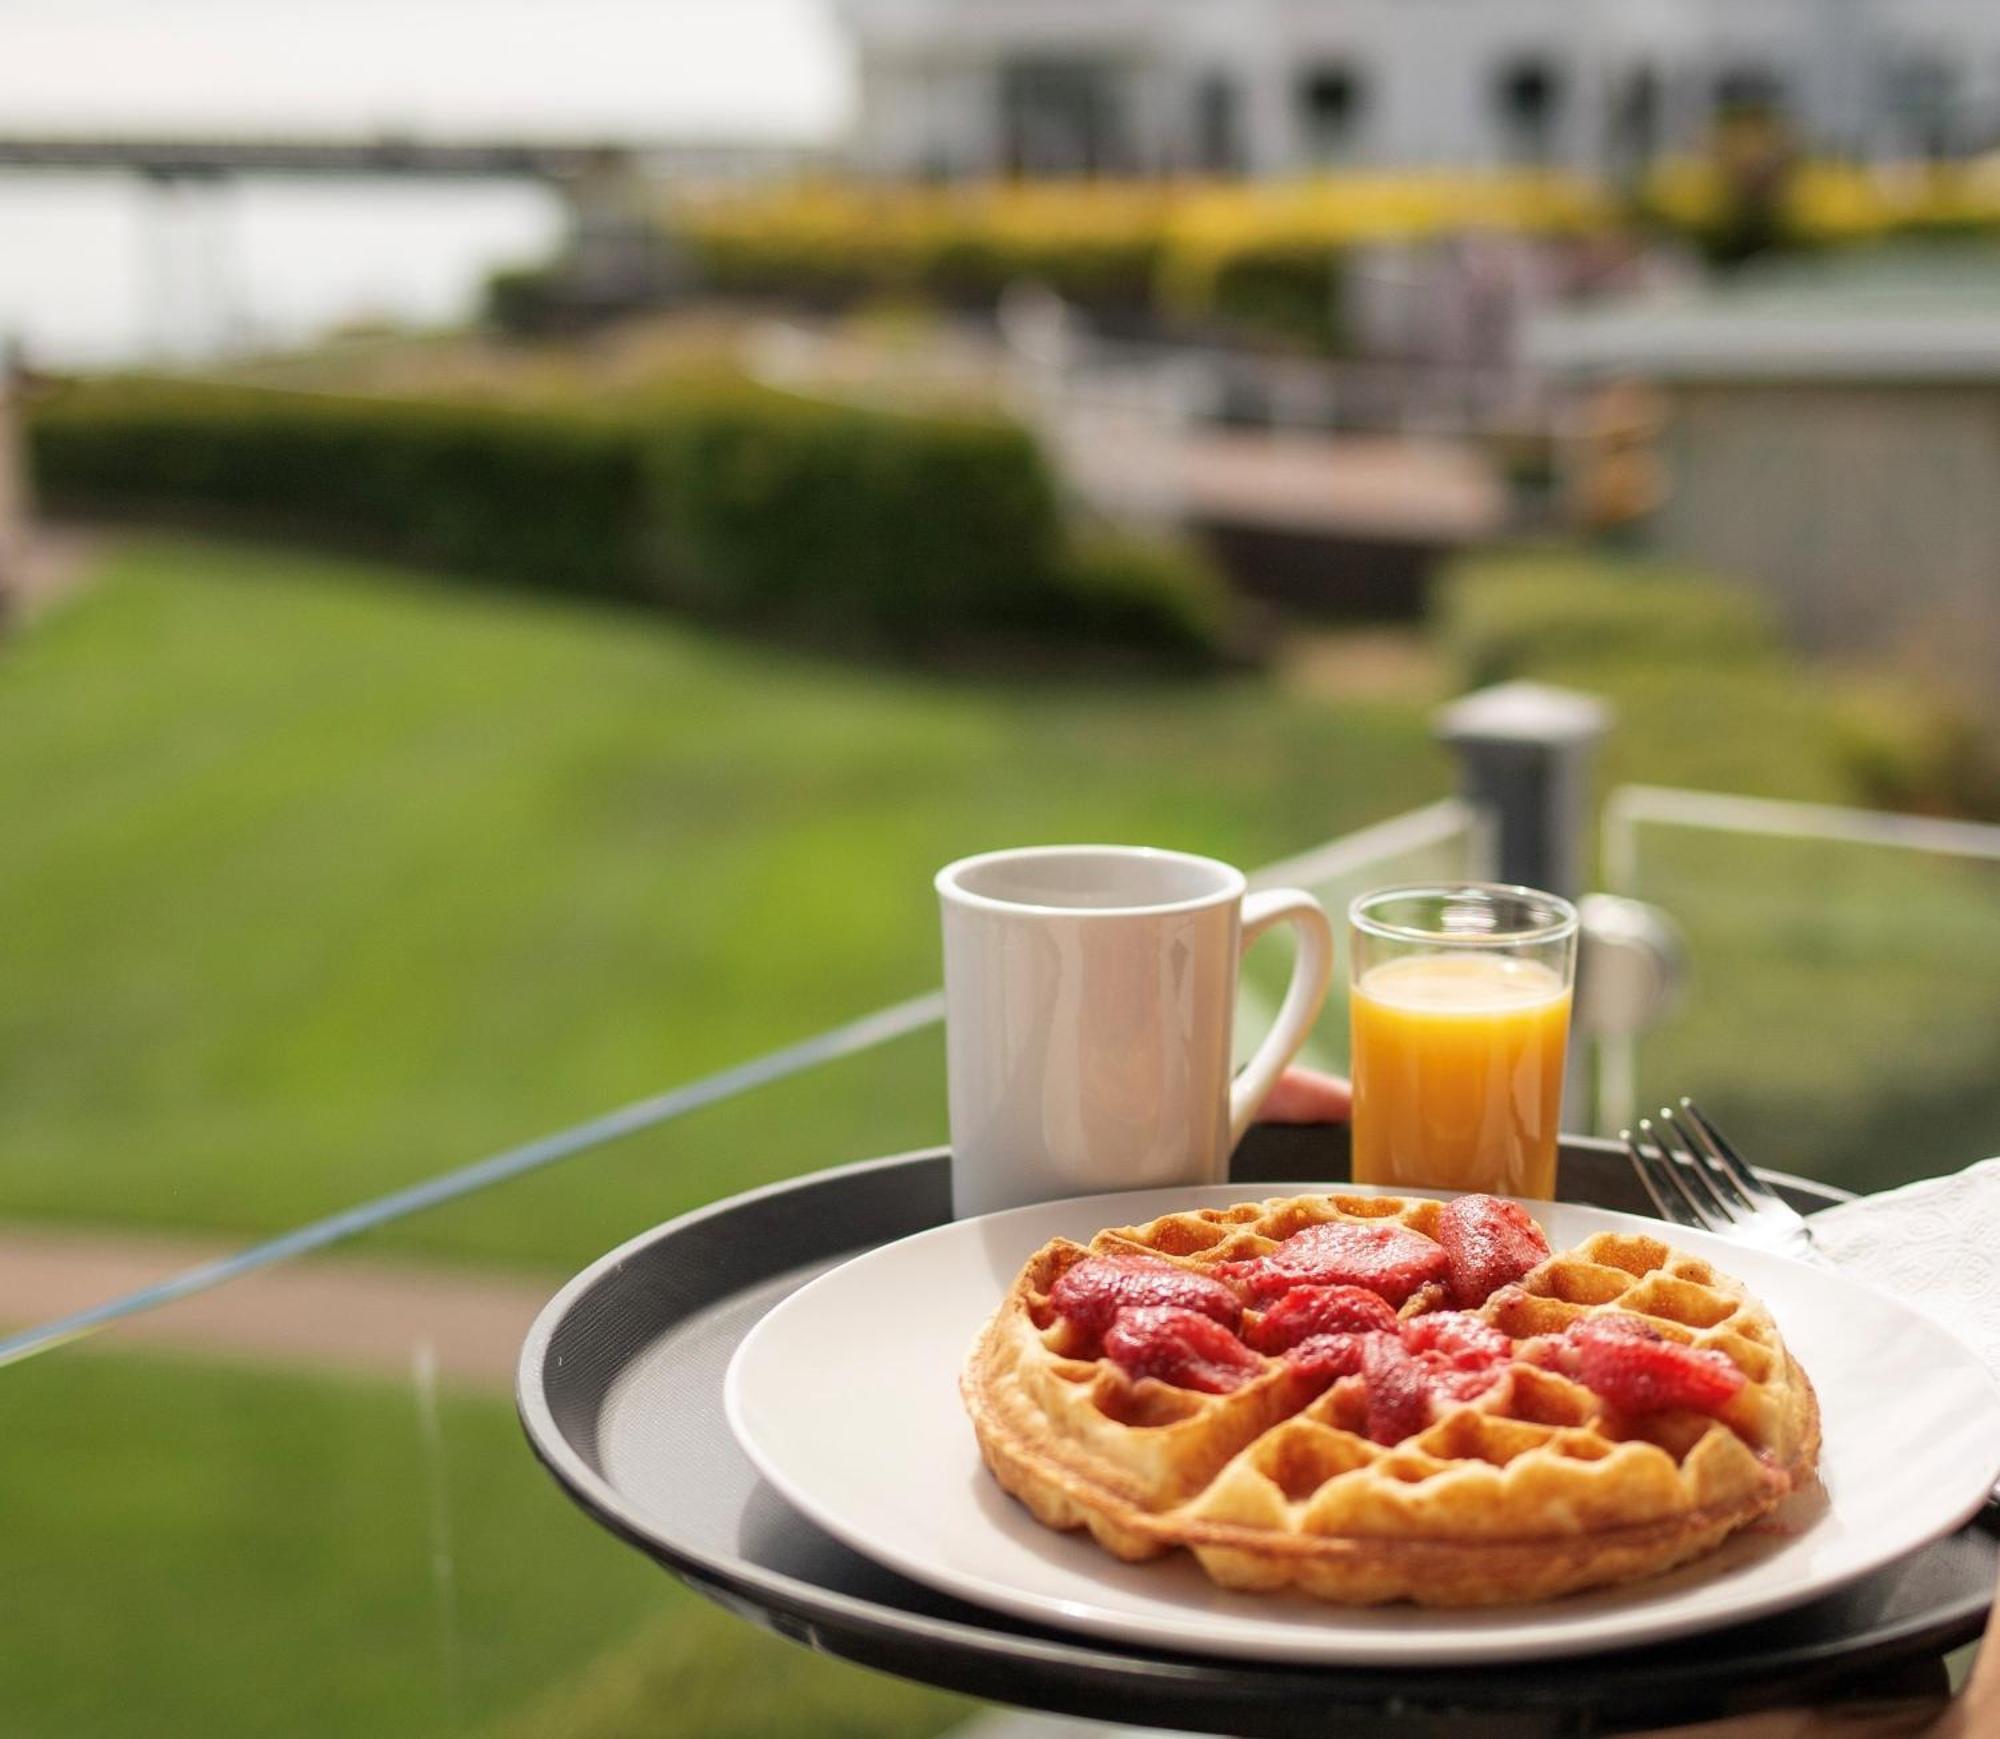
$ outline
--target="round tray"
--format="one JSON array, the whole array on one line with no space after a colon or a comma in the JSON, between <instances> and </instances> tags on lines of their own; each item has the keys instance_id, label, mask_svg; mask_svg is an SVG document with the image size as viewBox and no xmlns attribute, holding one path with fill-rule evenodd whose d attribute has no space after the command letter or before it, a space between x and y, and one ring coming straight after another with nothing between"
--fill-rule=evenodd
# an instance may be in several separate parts
<instances>
[{"instance_id":1,"label":"round tray","mask_svg":"<svg viewBox=\"0 0 2000 1739\"><path fill-rule=\"evenodd\" d=\"M840 1545L792 1510L757 1477L722 1417L722 1376L741 1338L779 1299L847 1257L949 1218L948 1158L941 1150L847 1166L720 1202L639 1236L574 1278L542 1312L522 1348L517 1403L533 1450L572 1497L602 1524L729 1609L794 1640L871 1667L999 1701L1101 1720L1245 1735L1322 1734L1346 1719L1399 1739L1478 1733L1485 1739L1608 1733L1703 1719L1791 1701L1941 1684L1940 1655L1978 1636L2000 1567L2000 1543L1976 1524L1832 1596L1767 1620L1643 1650L1500 1668L1369 1670L1268 1665L1111 1646L962 1603L907 1580ZM1340 1180L1348 1170L1344 1128L1257 1128L1236 1153L1231 1179L1246 1184ZM1647 1206L1621 1149L1574 1138L1563 1143L1562 1186L1570 1199L1637 1213ZM1806 1211L1838 1199L1834 1191L1780 1176L1774 1180Z\"/></svg>"}]
</instances>

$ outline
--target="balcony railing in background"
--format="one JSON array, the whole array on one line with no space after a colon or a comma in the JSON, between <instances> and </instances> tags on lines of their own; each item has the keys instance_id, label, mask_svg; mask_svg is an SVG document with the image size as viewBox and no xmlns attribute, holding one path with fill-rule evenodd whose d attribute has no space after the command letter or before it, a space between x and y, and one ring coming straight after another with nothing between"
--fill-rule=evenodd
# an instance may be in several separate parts
<instances>
[{"instance_id":1,"label":"balcony railing in background","mask_svg":"<svg viewBox=\"0 0 2000 1739\"><path fill-rule=\"evenodd\" d=\"M713 1610L567 1511L524 1453L506 1393L513 1349L557 1274L413 1264L404 1223L430 1214L457 1261L483 1248L492 1214L546 1216L545 1263L573 1246L579 1260L656 1220L749 1181L943 1138L941 997L931 993L354 1207L0 1342L13 1404L0 1469L36 1498L11 1525L3 1616L18 1645L0 1665L0 1705L53 1712L52 1730L134 1739L155 1732L607 1734L725 1709L739 1730L792 1731L837 1703L853 1730L936 1733L965 1705L816 1659ZM1605 806L1600 837L1609 885L1661 907L1685 936L1690 973L1680 1006L1654 1027L1577 1043L1606 1089L1606 1125L1652 1096L1694 1090L1758 1160L1843 1183L1868 1184L1959 1164L2000 1146L2000 829L1626 787ZM1387 882L1499 875L1581 892L1589 856L1586 760L1606 720L1584 697L1516 690L1451 710L1444 731L1462 756L1466 797L1429 804L1261 869L1256 883L1306 886L1339 918L1353 892ZM1247 1045L1263 1030L1287 969L1275 940L1248 959L1239 1029ZM329 1359L319 1316L372 1289L378 1336ZM1345 1066L1345 997L1333 997L1310 1058ZM292 1312L292 1340L251 1319ZM483 1344L468 1357L467 1316L483 1317ZM101 1649L114 1611L121 1647Z\"/></svg>"},{"instance_id":2,"label":"balcony railing in background","mask_svg":"<svg viewBox=\"0 0 2000 1739\"><path fill-rule=\"evenodd\" d=\"M2000 1145L2000 1071L1992 1067L1992 1036L2000 1024L2000 828L1642 786L1614 791L1601 815L1603 868L1611 891L1655 906L1685 936L1692 983L1668 1017L1579 1033L1570 1120L1612 1132L1659 1098L1696 1091L1756 1159L1862 1189L1965 1163ZM1466 798L1437 801L1254 872L1257 885L1303 885L1339 920L1353 894L1385 882L1473 878L1523 881L1578 895L1586 878L1587 762L1609 719L1589 698L1514 684L1457 702L1441 716L1441 732L1461 756ZM138 1290L0 1339L0 1366L569 1161L820 1069L930 1032L942 1019L942 995L931 993L328 1216ZM1246 969L1238 1041L1246 1052L1265 1029L1288 968L1275 945L1255 951ZM1306 1060L1338 1070L1347 1062L1345 998L1333 997ZM1587 922L1583 974L1587 987L1593 942ZM909 1145L902 1126L883 1145ZM828 1151L825 1164L862 1155Z\"/></svg>"},{"instance_id":3,"label":"balcony railing in background","mask_svg":"<svg viewBox=\"0 0 2000 1739\"><path fill-rule=\"evenodd\" d=\"M150 1311L159 1310L296 1258L349 1242L398 1222L518 1180L684 1118L775 1086L793 1077L888 1046L939 1025L943 1017L943 993L932 992L874 1012L771 1053L603 1114L579 1125L476 1160L92 1307L0 1338L0 1366L12 1364ZM1355 890L1386 880L1465 875L1473 833L1471 810L1449 798L1330 842L1254 873L1254 884L1305 886L1338 911ZM1265 984L1283 984L1282 969L1260 959L1245 989L1246 1012L1238 1027L1250 1047L1268 1024ZM1345 1059L1344 1041L1317 1052L1317 1060L1336 1067ZM826 1163L863 1156L828 1153Z\"/></svg>"},{"instance_id":4,"label":"balcony railing in background","mask_svg":"<svg viewBox=\"0 0 2000 1739\"><path fill-rule=\"evenodd\" d=\"M1693 1091L1751 1155L1774 1166L1866 1191L1957 1168L2000 1150L2000 826L1633 785L1611 792L1602 815L1603 874L1610 889L1665 910L1682 931L1689 971L1679 1007L1650 1031L1604 1040L1597 1055L1598 1129L1609 1134L1673 1095Z\"/></svg>"}]
</instances>

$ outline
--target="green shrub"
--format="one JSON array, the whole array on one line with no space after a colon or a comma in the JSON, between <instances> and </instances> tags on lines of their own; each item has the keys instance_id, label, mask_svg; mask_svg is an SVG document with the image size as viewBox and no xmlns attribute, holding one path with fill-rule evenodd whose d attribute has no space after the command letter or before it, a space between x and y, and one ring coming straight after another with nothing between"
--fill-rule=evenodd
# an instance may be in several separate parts
<instances>
[{"instance_id":1,"label":"green shrub","mask_svg":"<svg viewBox=\"0 0 2000 1739\"><path fill-rule=\"evenodd\" d=\"M215 519L321 543L365 547L447 570L554 590L661 602L708 618L839 633L904 647L995 632L1116 639L1179 651L1215 649L1221 636L1214 584L1182 558L1125 556L1107 572L1100 557L1070 548L1053 479L1027 432L996 419L907 415L807 402L735 382L695 384L640 400L520 406L274 391L205 383L134 379L71 386L36 408L29 434L39 487L53 505L90 512Z\"/></svg>"},{"instance_id":2,"label":"green shrub","mask_svg":"<svg viewBox=\"0 0 2000 1739\"><path fill-rule=\"evenodd\" d=\"M1554 667L1626 658L1661 663L1746 664L1775 658L1780 644L1774 620L1761 601L1748 591L1709 578L1636 561L1549 550L1471 556L1454 565L1439 588L1438 625L1444 648L1466 683L1476 686L1517 677L1544 674Z\"/></svg>"},{"instance_id":3,"label":"green shrub","mask_svg":"<svg viewBox=\"0 0 2000 1739\"><path fill-rule=\"evenodd\" d=\"M1051 607L1049 620L1027 622L1028 627L1045 630L1067 624L1080 636L1109 643L1142 645L1199 658L1212 655L1228 633L1228 597L1213 567L1187 547L1113 534L1099 534L1079 541L1067 554L1062 567L1064 583L1059 589L1060 613Z\"/></svg>"},{"instance_id":4,"label":"green shrub","mask_svg":"<svg viewBox=\"0 0 2000 1739\"><path fill-rule=\"evenodd\" d=\"M699 612L830 626L858 625L898 641L1015 621L1021 600L1057 588L1063 531L1054 484L1027 433L1009 424L859 411L773 397L716 399L698 409L661 416L648 437L648 462L656 519L658 570L666 597Z\"/></svg>"},{"instance_id":5,"label":"green shrub","mask_svg":"<svg viewBox=\"0 0 2000 1739\"><path fill-rule=\"evenodd\" d=\"M1918 688L1912 682L1883 680L1851 688L1839 695L1834 711L1836 752L1866 802L1875 807L1941 815L2000 820L2000 732L1954 696Z\"/></svg>"},{"instance_id":6,"label":"green shrub","mask_svg":"<svg viewBox=\"0 0 2000 1739\"><path fill-rule=\"evenodd\" d=\"M526 336L544 335L561 330L569 323L569 311L564 295L564 272L559 264L545 264L500 268L487 275L483 296L483 316L488 323L504 333Z\"/></svg>"},{"instance_id":7,"label":"green shrub","mask_svg":"<svg viewBox=\"0 0 2000 1739\"><path fill-rule=\"evenodd\" d=\"M72 387L36 408L28 429L38 486L55 506L146 514L221 516L282 532L384 550L431 565L564 591L634 595L645 591L641 535L647 521L643 465L629 426L607 415L276 391L134 378Z\"/></svg>"},{"instance_id":8,"label":"green shrub","mask_svg":"<svg viewBox=\"0 0 2000 1739\"><path fill-rule=\"evenodd\" d=\"M1217 267L1208 293L1212 313L1251 332L1331 352L1340 349L1344 334L1341 254L1324 244L1297 243L1248 246L1229 254Z\"/></svg>"}]
</instances>

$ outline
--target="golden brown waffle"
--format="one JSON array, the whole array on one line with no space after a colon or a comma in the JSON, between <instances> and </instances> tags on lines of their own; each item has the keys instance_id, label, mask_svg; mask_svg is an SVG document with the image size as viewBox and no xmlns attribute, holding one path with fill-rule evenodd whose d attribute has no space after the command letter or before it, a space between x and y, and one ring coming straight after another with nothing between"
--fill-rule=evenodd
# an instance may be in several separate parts
<instances>
[{"instance_id":1,"label":"golden brown waffle","mask_svg":"<svg viewBox=\"0 0 2000 1739\"><path fill-rule=\"evenodd\" d=\"M1530 1601L1654 1574L1707 1552L1813 1475L1820 1423L1814 1392L1761 1304L1706 1262L1647 1236L1605 1232L1552 1256L1488 1300L1476 1314L1525 1345L1477 1399L1444 1405L1431 1424L1392 1446L1369 1440L1360 1377L1315 1386L1285 1359L1269 1356L1239 1389L1215 1395L1125 1373L1050 1307L1049 1288L1086 1255L1148 1255L1212 1277L1318 1222L1391 1218L1431 1238L1441 1206L1432 1200L1339 1195L1294 1197L1169 1215L1143 1226L1104 1229L1085 1247L1057 1239L1030 1258L973 1349L960 1383L985 1458L996 1477L1047 1526L1088 1531L1116 1557L1142 1561L1185 1546L1219 1585L1251 1591L1295 1587L1320 1599L1358 1605L1406 1599L1440 1607ZM1643 1318L1660 1336L1724 1354L1747 1380L1715 1416L1683 1408L1624 1415L1578 1381L1535 1361L1544 1337L1608 1311ZM1402 1305L1404 1319L1444 1306L1443 1287L1428 1287Z\"/></svg>"}]
</instances>

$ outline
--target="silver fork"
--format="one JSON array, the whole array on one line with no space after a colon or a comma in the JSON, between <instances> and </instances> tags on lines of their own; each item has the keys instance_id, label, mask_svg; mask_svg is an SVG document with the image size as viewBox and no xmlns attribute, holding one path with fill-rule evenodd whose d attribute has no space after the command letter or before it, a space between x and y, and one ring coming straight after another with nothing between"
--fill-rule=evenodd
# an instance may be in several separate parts
<instances>
[{"instance_id":1,"label":"silver fork","mask_svg":"<svg viewBox=\"0 0 2000 1739\"><path fill-rule=\"evenodd\" d=\"M1818 1260L1809 1223L1755 1173L1688 1097L1682 1097L1678 1109L1662 1108L1656 1118L1641 1119L1636 1130L1620 1132L1641 1182L1662 1218L1808 1261Z\"/></svg>"}]
</instances>

